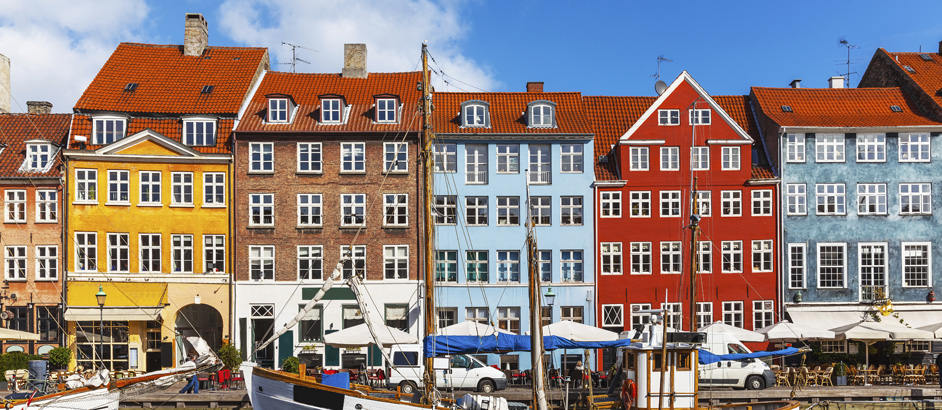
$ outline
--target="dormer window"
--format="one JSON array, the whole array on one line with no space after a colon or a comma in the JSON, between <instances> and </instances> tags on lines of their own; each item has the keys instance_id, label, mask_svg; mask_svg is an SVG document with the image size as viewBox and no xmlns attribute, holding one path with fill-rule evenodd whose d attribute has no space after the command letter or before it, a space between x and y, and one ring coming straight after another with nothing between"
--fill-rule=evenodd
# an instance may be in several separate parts
<instances>
[{"instance_id":1,"label":"dormer window","mask_svg":"<svg viewBox=\"0 0 942 410\"><path fill-rule=\"evenodd\" d=\"M95 118L93 122L93 145L106 145L121 139L125 137L125 128L126 118L102 117L99 118Z\"/></svg>"},{"instance_id":2,"label":"dormer window","mask_svg":"<svg viewBox=\"0 0 942 410\"><path fill-rule=\"evenodd\" d=\"M530 127L537 128L550 128L555 127L555 104L549 101L535 101L528 104L528 123Z\"/></svg>"},{"instance_id":3,"label":"dormer window","mask_svg":"<svg viewBox=\"0 0 942 410\"><path fill-rule=\"evenodd\" d=\"M202 118L193 118L191 119L185 119L183 123L183 144L190 146L216 146L216 121L212 119Z\"/></svg>"},{"instance_id":4,"label":"dormer window","mask_svg":"<svg viewBox=\"0 0 942 410\"><path fill-rule=\"evenodd\" d=\"M268 103L268 123L287 123L289 116L289 100L286 98L269 98Z\"/></svg>"},{"instance_id":5,"label":"dormer window","mask_svg":"<svg viewBox=\"0 0 942 410\"><path fill-rule=\"evenodd\" d=\"M489 113L489 104L482 101L467 101L462 104L462 127L488 127L490 122Z\"/></svg>"},{"instance_id":6,"label":"dormer window","mask_svg":"<svg viewBox=\"0 0 942 410\"><path fill-rule=\"evenodd\" d=\"M321 122L328 123L342 123L342 109L343 107L342 100L338 98L327 98L321 100Z\"/></svg>"},{"instance_id":7,"label":"dormer window","mask_svg":"<svg viewBox=\"0 0 942 410\"><path fill-rule=\"evenodd\" d=\"M376 122L387 123L394 123L398 122L397 116L398 106L398 102L396 98L377 98L375 106L376 118Z\"/></svg>"},{"instance_id":8,"label":"dormer window","mask_svg":"<svg viewBox=\"0 0 942 410\"><path fill-rule=\"evenodd\" d=\"M27 142L27 153L26 166L28 170L35 171L46 169L51 161L53 149L52 144L46 141L40 142Z\"/></svg>"}]
</instances>

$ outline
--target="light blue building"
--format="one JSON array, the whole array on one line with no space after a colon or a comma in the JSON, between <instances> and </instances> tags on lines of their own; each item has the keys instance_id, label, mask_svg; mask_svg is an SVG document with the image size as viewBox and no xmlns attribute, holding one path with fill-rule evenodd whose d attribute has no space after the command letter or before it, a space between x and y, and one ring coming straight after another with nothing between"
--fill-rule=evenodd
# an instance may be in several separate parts
<instances>
[{"instance_id":1,"label":"light blue building","mask_svg":"<svg viewBox=\"0 0 942 410\"><path fill-rule=\"evenodd\" d=\"M592 184L594 180L593 134L579 93L543 93L541 83L529 83L527 93L436 93L434 97L436 134L433 215L435 222L435 269L439 285L435 294L440 328L466 320L481 321L517 334L528 334L530 327L526 252L525 247L528 204L535 227L539 252L542 295L552 291L556 296L552 307L543 301L544 323L566 319L594 326L594 240ZM502 369L530 369L529 352L480 355L489 365L500 365ZM565 360L571 368L581 351L553 352L553 366L560 368L565 353L571 354Z\"/></svg>"}]
</instances>

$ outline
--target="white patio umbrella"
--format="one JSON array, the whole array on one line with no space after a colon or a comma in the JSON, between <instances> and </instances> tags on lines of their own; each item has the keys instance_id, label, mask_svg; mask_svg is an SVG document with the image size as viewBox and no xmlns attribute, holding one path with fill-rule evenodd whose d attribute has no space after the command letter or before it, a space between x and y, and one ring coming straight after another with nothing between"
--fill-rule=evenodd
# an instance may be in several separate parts
<instances>
[{"instance_id":1,"label":"white patio umbrella","mask_svg":"<svg viewBox=\"0 0 942 410\"><path fill-rule=\"evenodd\" d=\"M39 334L5 328L0 328L0 341L15 340L25 340L38 341L40 338Z\"/></svg>"},{"instance_id":2,"label":"white patio umbrella","mask_svg":"<svg viewBox=\"0 0 942 410\"><path fill-rule=\"evenodd\" d=\"M324 336L325 343L334 347L340 348L363 347L375 344L366 322L352 327L328 334ZM389 327L384 325L374 325L374 329L379 342L386 346L397 344L412 344L417 343L417 337L398 329Z\"/></svg>"},{"instance_id":3,"label":"white patio umbrella","mask_svg":"<svg viewBox=\"0 0 942 410\"><path fill-rule=\"evenodd\" d=\"M489 325L474 321L464 321L439 329L437 333L440 335L453 336L490 336L496 333L512 334L509 332Z\"/></svg>"},{"instance_id":4,"label":"white patio umbrella","mask_svg":"<svg viewBox=\"0 0 942 410\"><path fill-rule=\"evenodd\" d=\"M936 323L924 326L919 327L918 329L933 332L934 338L942 338L942 322Z\"/></svg>"},{"instance_id":5,"label":"white patio umbrella","mask_svg":"<svg viewBox=\"0 0 942 410\"><path fill-rule=\"evenodd\" d=\"M708 333L725 333L734 337L741 342L762 342L766 340L766 335L737 327L728 325L720 321L702 327L697 331Z\"/></svg>"},{"instance_id":6,"label":"white patio umbrella","mask_svg":"<svg viewBox=\"0 0 942 410\"><path fill-rule=\"evenodd\" d=\"M756 330L756 332L766 335L767 341L791 341L821 339L832 339L836 336L834 332L826 329L819 329L792 323L786 319L775 324Z\"/></svg>"},{"instance_id":7,"label":"white patio umbrella","mask_svg":"<svg viewBox=\"0 0 942 410\"><path fill-rule=\"evenodd\" d=\"M857 340L865 343L865 364L869 369L869 346L877 341L892 340L931 339L935 336L932 331L910 328L898 323L886 320L880 322L866 321L859 322L833 329L837 336L841 336L849 340Z\"/></svg>"},{"instance_id":8,"label":"white patio umbrella","mask_svg":"<svg viewBox=\"0 0 942 410\"><path fill-rule=\"evenodd\" d=\"M618 339L618 333L595 327L567 320L563 320L542 327L542 332L544 336L558 336L579 342L590 342L613 341Z\"/></svg>"}]
</instances>

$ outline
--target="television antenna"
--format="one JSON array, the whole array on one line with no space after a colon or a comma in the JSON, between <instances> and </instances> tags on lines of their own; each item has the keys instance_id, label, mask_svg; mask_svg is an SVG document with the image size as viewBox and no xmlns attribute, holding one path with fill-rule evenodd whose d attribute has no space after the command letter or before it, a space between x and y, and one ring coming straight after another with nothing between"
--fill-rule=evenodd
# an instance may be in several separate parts
<instances>
[{"instance_id":1,"label":"television antenna","mask_svg":"<svg viewBox=\"0 0 942 410\"><path fill-rule=\"evenodd\" d=\"M660 80L661 75L660 74L660 68L661 62L673 62L673 60L666 58L663 54L657 57L657 72L650 76L655 78L657 80L655 81Z\"/></svg>"},{"instance_id":2,"label":"television antenna","mask_svg":"<svg viewBox=\"0 0 942 410\"><path fill-rule=\"evenodd\" d=\"M846 47L847 51L847 58L844 62L847 68L845 73L838 73L846 77L845 87L850 89L850 75L858 73L855 71L851 71L850 64L851 66L852 60L850 54L852 49L857 49L861 48L853 44L849 43L844 36L841 36L838 41L840 46Z\"/></svg>"},{"instance_id":3,"label":"television antenna","mask_svg":"<svg viewBox=\"0 0 942 410\"><path fill-rule=\"evenodd\" d=\"M292 69L292 73L296 73L296 63L301 62L307 64L311 64L311 63L296 56L296 49L300 48L303 49L315 52L319 52L313 49L298 45L282 41L280 45L287 45L291 47L292 51L292 61L289 63L277 63L279 64L283 64L287 65L290 64Z\"/></svg>"}]
</instances>

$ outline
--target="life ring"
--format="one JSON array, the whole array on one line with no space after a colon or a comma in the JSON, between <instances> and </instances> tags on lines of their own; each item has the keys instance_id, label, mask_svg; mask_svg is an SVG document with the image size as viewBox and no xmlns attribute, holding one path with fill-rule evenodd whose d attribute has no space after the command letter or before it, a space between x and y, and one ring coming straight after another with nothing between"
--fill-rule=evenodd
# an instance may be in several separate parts
<instances>
[{"instance_id":1,"label":"life ring","mask_svg":"<svg viewBox=\"0 0 942 410\"><path fill-rule=\"evenodd\" d=\"M631 409L636 399L637 389L636 385L634 381L629 379L622 383L621 392L621 397L623 402L624 410L628 410Z\"/></svg>"}]
</instances>

